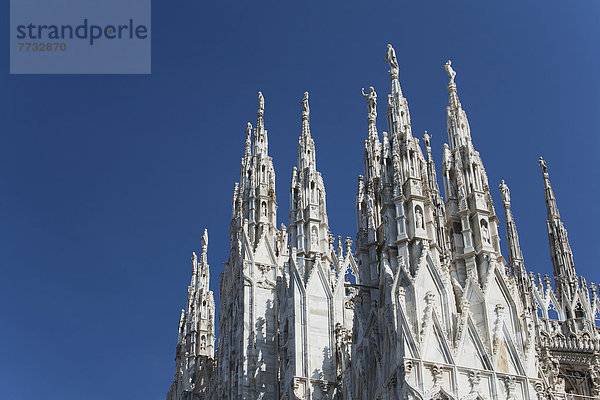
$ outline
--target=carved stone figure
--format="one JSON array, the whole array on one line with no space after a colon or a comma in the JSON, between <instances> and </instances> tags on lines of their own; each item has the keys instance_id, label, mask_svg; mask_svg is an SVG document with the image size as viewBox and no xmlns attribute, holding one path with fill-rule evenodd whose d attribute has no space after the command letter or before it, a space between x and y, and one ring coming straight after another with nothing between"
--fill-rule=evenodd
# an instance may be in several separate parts
<instances>
[{"instance_id":1,"label":"carved stone figure","mask_svg":"<svg viewBox=\"0 0 600 400\"><path fill-rule=\"evenodd\" d=\"M385 58L385 62L386 60L390 66L390 71L389 71L391 76L397 78L399 73L399 66L396 58L396 54L394 49L391 44L387 44L387 53Z\"/></svg>"},{"instance_id":2,"label":"carved stone figure","mask_svg":"<svg viewBox=\"0 0 600 400\"><path fill-rule=\"evenodd\" d=\"M486 221L482 221L481 227L481 231L482 237L485 243L490 243L490 237L489 230L487 226L487 223L484 222Z\"/></svg>"},{"instance_id":3,"label":"carved stone figure","mask_svg":"<svg viewBox=\"0 0 600 400\"><path fill-rule=\"evenodd\" d=\"M428 133L428 131L425 131L423 135L423 140L426 147L430 147L430 141L431 137Z\"/></svg>"},{"instance_id":4,"label":"carved stone figure","mask_svg":"<svg viewBox=\"0 0 600 400\"><path fill-rule=\"evenodd\" d=\"M415 211L415 225L417 228L418 229L422 229L424 228L423 223L423 216L420 207L417 207Z\"/></svg>"},{"instance_id":5,"label":"carved stone figure","mask_svg":"<svg viewBox=\"0 0 600 400\"><path fill-rule=\"evenodd\" d=\"M258 113L261 117L263 115L264 111L264 98L262 92L259 91L258 94L259 106Z\"/></svg>"},{"instance_id":6,"label":"carved stone figure","mask_svg":"<svg viewBox=\"0 0 600 400\"><path fill-rule=\"evenodd\" d=\"M303 114L302 112L303 117L308 117L310 113L309 102L308 100L309 94L308 92L305 92L304 95L302 102L303 110Z\"/></svg>"},{"instance_id":7,"label":"carved stone figure","mask_svg":"<svg viewBox=\"0 0 600 400\"><path fill-rule=\"evenodd\" d=\"M500 185L499 186L499 187L504 205L505 204L510 204L510 191L508 186L506 185L504 180L502 180Z\"/></svg>"},{"instance_id":8,"label":"carved stone figure","mask_svg":"<svg viewBox=\"0 0 600 400\"><path fill-rule=\"evenodd\" d=\"M539 165L542 169L545 174L547 171L547 165L545 161L542 157L540 157L538 163Z\"/></svg>"},{"instance_id":9,"label":"carved stone figure","mask_svg":"<svg viewBox=\"0 0 600 400\"><path fill-rule=\"evenodd\" d=\"M368 111L369 117L372 118L376 117L377 113L376 109L377 101L377 95L372 85L369 88L369 92L368 94L364 92L364 87L362 90L362 95L367 99Z\"/></svg>"},{"instance_id":10,"label":"carved stone figure","mask_svg":"<svg viewBox=\"0 0 600 400\"><path fill-rule=\"evenodd\" d=\"M311 243L313 247L319 246L318 245L318 232L316 228L313 228L312 232L311 233Z\"/></svg>"},{"instance_id":11,"label":"carved stone figure","mask_svg":"<svg viewBox=\"0 0 600 400\"><path fill-rule=\"evenodd\" d=\"M201 239L201 247L204 253L206 250L208 246L208 232L206 228Z\"/></svg>"},{"instance_id":12,"label":"carved stone figure","mask_svg":"<svg viewBox=\"0 0 600 400\"><path fill-rule=\"evenodd\" d=\"M451 66L451 60L448 60L444 66L444 68L447 72L449 77L449 83L450 85L455 84L454 78L455 80L456 73Z\"/></svg>"}]
</instances>

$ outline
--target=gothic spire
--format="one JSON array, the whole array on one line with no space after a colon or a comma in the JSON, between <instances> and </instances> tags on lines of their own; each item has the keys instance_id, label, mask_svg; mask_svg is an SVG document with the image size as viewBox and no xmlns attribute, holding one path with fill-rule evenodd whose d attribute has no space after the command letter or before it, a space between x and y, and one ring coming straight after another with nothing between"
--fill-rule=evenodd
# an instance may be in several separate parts
<instances>
[{"instance_id":1,"label":"gothic spire","mask_svg":"<svg viewBox=\"0 0 600 400\"><path fill-rule=\"evenodd\" d=\"M378 134L376 125L377 109L377 94L372 85L370 86L367 94L362 87L362 96L366 99L368 112L367 116L368 126L368 131L367 140L365 140L365 155L364 158L366 179L369 181L380 176L381 143Z\"/></svg>"},{"instance_id":2,"label":"gothic spire","mask_svg":"<svg viewBox=\"0 0 600 400\"><path fill-rule=\"evenodd\" d=\"M387 44L387 50L386 57L383 59L389 64L390 68L389 72L392 85L391 93L396 96L403 97L401 88L399 82L399 67L395 51L391 44Z\"/></svg>"},{"instance_id":3,"label":"gothic spire","mask_svg":"<svg viewBox=\"0 0 600 400\"><path fill-rule=\"evenodd\" d=\"M181 356L193 356L206 355L212 358L214 355L214 297L212 292L209 287L209 267L207 257L208 234L205 228L201 241L201 254L199 260L195 252L192 252L192 257L191 259L193 268L191 281L188 290L187 306L186 310L182 310L180 318L180 338Z\"/></svg>"},{"instance_id":4,"label":"gothic spire","mask_svg":"<svg viewBox=\"0 0 600 400\"><path fill-rule=\"evenodd\" d=\"M547 217L548 221L553 220L560 220L560 216L558 208L556 203L556 199L551 186L547 169L547 165L543 157L540 157L538 164L542 169L544 182L545 196L545 200L547 208Z\"/></svg>"},{"instance_id":5,"label":"gothic spire","mask_svg":"<svg viewBox=\"0 0 600 400\"><path fill-rule=\"evenodd\" d=\"M446 212L444 202L438 185L436 169L431 150L431 137L426 130L423 136L423 140L426 151L426 156L428 184L431 195L431 200L433 204L434 224L436 228L436 242L439 246L440 258L444 260L449 256L449 245L447 237L447 232L445 226L445 216Z\"/></svg>"},{"instance_id":6,"label":"gothic spire","mask_svg":"<svg viewBox=\"0 0 600 400\"><path fill-rule=\"evenodd\" d=\"M560 216L556 201L550 182L546 163L541 156L538 162L543 174L545 194L545 199L547 210L547 226L550 250L555 275L556 289L560 297L566 296L566 299L570 300L575 292L577 284L577 277L574 265L573 254L568 239L566 230Z\"/></svg>"},{"instance_id":7,"label":"gothic spire","mask_svg":"<svg viewBox=\"0 0 600 400\"><path fill-rule=\"evenodd\" d=\"M206 228L201 239L201 252L199 273L200 278L200 282L206 292L209 288L210 273L207 256L208 238L208 233Z\"/></svg>"},{"instance_id":8,"label":"gothic spire","mask_svg":"<svg viewBox=\"0 0 600 400\"><path fill-rule=\"evenodd\" d=\"M302 114L302 125L301 134L299 139L298 156L298 167L300 171L310 166L314 169L316 169L316 161L314 140L311 138L309 115L310 117L309 99L309 93L305 91L302 101L302 105L303 109Z\"/></svg>"},{"instance_id":9,"label":"gothic spire","mask_svg":"<svg viewBox=\"0 0 600 400\"><path fill-rule=\"evenodd\" d=\"M275 173L272 160L268 153L268 140L267 131L264 127L264 98L261 92L258 92L258 112L257 125L252 136L252 124L247 122L244 156L242 160L240 171L240 181L234 190L232 203L233 207L233 216L236 220L231 229L239 229L247 221L248 235L252 244L256 245L264 232L275 235L276 215L277 206L275 196Z\"/></svg>"},{"instance_id":10,"label":"gothic spire","mask_svg":"<svg viewBox=\"0 0 600 400\"><path fill-rule=\"evenodd\" d=\"M399 81L399 66L396 57L395 51L390 43L387 48L387 53L385 59L388 63L390 67L389 71L391 82L391 92L388 98L388 125L390 129L390 137L400 135L405 142L412 138L411 129L411 122L407 99L404 98Z\"/></svg>"},{"instance_id":11,"label":"gothic spire","mask_svg":"<svg viewBox=\"0 0 600 400\"><path fill-rule=\"evenodd\" d=\"M466 114L462 108L458 95L455 80L456 73L451 66L451 60L448 60L444 66L449 76L449 82L447 86L449 94L449 105L447 108L447 120L449 140L451 149L467 143L471 143L470 128Z\"/></svg>"},{"instance_id":12,"label":"gothic spire","mask_svg":"<svg viewBox=\"0 0 600 400\"><path fill-rule=\"evenodd\" d=\"M301 138L307 139L311 137L310 128L310 119L309 94L307 90L304 94L302 101L302 105L303 109L302 114L302 121Z\"/></svg>"},{"instance_id":13,"label":"gothic spire","mask_svg":"<svg viewBox=\"0 0 600 400\"><path fill-rule=\"evenodd\" d=\"M449 102L451 107L456 108L454 109L461 107L457 92L457 87L455 81L456 73L451 66L451 60L448 60L444 66L444 68L447 72L449 76L449 83L447 87L449 92L450 100Z\"/></svg>"},{"instance_id":14,"label":"gothic spire","mask_svg":"<svg viewBox=\"0 0 600 400\"><path fill-rule=\"evenodd\" d=\"M302 101L302 127L298 145L297 167L294 167L290 188L291 192L290 229L290 247L296 247L298 254L305 255L325 252L328 242L328 232L324 183L321 175L316 169L316 155L315 144L310 132L309 118L310 112L308 100L308 92L305 92Z\"/></svg>"},{"instance_id":15,"label":"gothic spire","mask_svg":"<svg viewBox=\"0 0 600 400\"><path fill-rule=\"evenodd\" d=\"M259 91L258 94L258 99L259 103L257 115L257 126L260 127L264 127L264 118L263 120L264 114L264 98L261 91Z\"/></svg>"},{"instance_id":16,"label":"gothic spire","mask_svg":"<svg viewBox=\"0 0 600 400\"><path fill-rule=\"evenodd\" d=\"M257 124L255 132L255 155L263 158L268 157L268 139L267 132L264 127L264 98L262 92L258 91L258 101Z\"/></svg>"},{"instance_id":17,"label":"gothic spire","mask_svg":"<svg viewBox=\"0 0 600 400\"><path fill-rule=\"evenodd\" d=\"M190 283L190 287L196 287L198 280L198 275L199 271L198 270L198 261L197 256L195 252L192 252L192 256L191 259L193 268L191 281Z\"/></svg>"},{"instance_id":18,"label":"gothic spire","mask_svg":"<svg viewBox=\"0 0 600 400\"><path fill-rule=\"evenodd\" d=\"M251 141L252 125L249 121L247 124L246 132L245 153L245 160L250 160L252 155L252 149L251 145L252 145Z\"/></svg>"},{"instance_id":19,"label":"gothic spire","mask_svg":"<svg viewBox=\"0 0 600 400\"><path fill-rule=\"evenodd\" d=\"M459 253L452 256L456 261L457 278L461 283L466 282L465 278L471 277L477 279L482 288L486 286L487 280L501 256L498 233L498 223L489 188L486 172L479 153L475 150L471 140L469 122L459 100L455 80L456 73L451 66L451 60L444 65L449 77L448 89L449 95L449 104L447 108L447 129L450 147L444 146L444 176L446 180L446 197L452 206L447 208L451 212L447 217L460 219L461 223L456 224L449 220L446 224L453 242L452 251ZM462 234L462 240L455 240L458 233Z\"/></svg>"},{"instance_id":20,"label":"gothic spire","mask_svg":"<svg viewBox=\"0 0 600 400\"><path fill-rule=\"evenodd\" d=\"M429 186L436 202L441 198L437 177L435 165L432 155L430 143L431 137L426 130L423 136L423 141L425 146L427 159L426 158L427 165L427 169L429 181Z\"/></svg>"},{"instance_id":21,"label":"gothic spire","mask_svg":"<svg viewBox=\"0 0 600 400\"><path fill-rule=\"evenodd\" d=\"M508 185L506 185L504 179L499 186L505 212L506 226L506 232L509 251L509 264L513 270L513 272L519 273L522 271L514 271L516 263L523 263L523 258L515 222L512 214L510 192Z\"/></svg>"},{"instance_id":22,"label":"gothic spire","mask_svg":"<svg viewBox=\"0 0 600 400\"><path fill-rule=\"evenodd\" d=\"M252 124L248 121L245 133L245 141L244 156L242 157L240 169L240 175L239 190L234 193L234 198L239 196L242 200L247 194L247 189L249 188L250 184L252 161ZM234 200L234 206L237 204Z\"/></svg>"},{"instance_id":23,"label":"gothic spire","mask_svg":"<svg viewBox=\"0 0 600 400\"><path fill-rule=\"evenodd\" d=\"M363 97L367 99L368 113L368 139L370 143L378 142L378 137L376 125L377 109L376 110L377 102L377 94L372 86L370 86L368 93L365 93L364 88L362 88L362 93Z\"/></svg>"},{"instance_id":24,"label":"gothic spire","mask_svg":"<svg viewBox=\"0 0 600 400\"><path fill-rule=\"evenodd\" d=\"M511 203L510 190L503 179L499 187L501 195L505 214L506 234L508 247L509 251L508 260L510 271L515 278L521 292L521 296L526 307L530 308L532 305L529 288L530 284L524 264L522 252L520 247L520 243L516 226L511 209Z\"/></svg>"}]
</instances>

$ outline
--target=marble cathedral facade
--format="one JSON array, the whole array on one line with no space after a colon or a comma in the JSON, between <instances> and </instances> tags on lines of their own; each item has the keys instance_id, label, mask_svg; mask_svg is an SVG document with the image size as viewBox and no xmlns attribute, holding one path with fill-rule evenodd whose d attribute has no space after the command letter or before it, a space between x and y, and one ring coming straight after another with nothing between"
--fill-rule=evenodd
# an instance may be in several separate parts
<instances>
[{"instance_id":1,"label":"marble cathedral facade","mask_svg":"<svg viewBox=\"0 0 600 400\"><path fill-rule=\"evenodd\" d=\"M176 354L176 374L166 400L225 399L307 399L382 400L411 399L494 400L600 398L600 297L596 286L577 275L565 227L561 219L544 160L540 158L547 211L547 227L554 278L535 276L526 270L512 213L509 187L502 181L499 187L505 218L508 262L501 253L498 220L483 162L473 143L468 119L459 99L454 70L447 61L449 103L446 109L448 144L444 144L442 166L443 196L438 184L438 172L432 158L430 136L425 132L422 143L413 135L408 104L399 84L399 69L394 50L389 44L387 55L391 85L386 114L388 132L377 132L377 94L372 87L364 94L368 106L363 175L358 177L356 242L332 234L327 215L325 187L316 163L315 143L311 135L308 93L304 93L297 162L292 172L288 226L276 224L275 168L268 151L268 137L264 117L264 98L260 92L256 128L248 124L239 180L234 187L230 233L230 255L220 279L220 309L216 321L213 294L209 289L208 236L204 232L200 259L194 252L192 278L188 291L187 309L182 310ZM220 328L218 342L214 334L217 320Z\"/></svg>"}]
</instances>

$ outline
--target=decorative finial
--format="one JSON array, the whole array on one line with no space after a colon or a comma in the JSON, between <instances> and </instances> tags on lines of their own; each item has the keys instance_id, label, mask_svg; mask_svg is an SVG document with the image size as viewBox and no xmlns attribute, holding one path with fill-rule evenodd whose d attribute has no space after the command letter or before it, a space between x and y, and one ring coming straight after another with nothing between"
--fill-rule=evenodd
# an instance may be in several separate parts
<instances>
[{"instance_id":1,"label":"decorative finial","mask_svg":"<svg viewBox=\"0 0 600 400\"><path fill-rule=\"evenodd\" d=\"M547 165L543 157L540 157L538 163L538 164L542 169L544 173L547 173Z\"/></svg>"},{"instance_id":2,"label":"decorative finial","mask_svg":"<svg viewBox=\"0 0 600 400\"><path fill-rule=\"evenodd\" d=\"M451 60L449 60L445 63L444 68L448 74L450 79L449 80L449 85L451 85L455 83L454 81L456 74L456 73L451 66Z\"/></svg>"},{"instance_id":3,"label":"decorative finial","mask_svg":"<svg viewBox=\"0 0 600 400\"><path fill-rule=\"evenodd\" d=\"M391 44L387 44L387 53L385 58L383 59L390 65L390 69L389 73L392 78L398 78L399 70L399 66L397 60L395 51Z\"/></svg>"},{"instance_id":4,"label":"decorative finial","mask_svg":"<svg viewBox=\"0 0 600 400\"><path fill-rule=\"evenodd\" d=\"M252 124L249 122L247 123L246 134L246 138L249 139L251 135L252 128Z\"/></svg>"},{"instance_id":5,"label":"decorative finial","mask_svg":"<svg viewBox=\"0 0 600 400\"><path fill-rule=\"evenodd\" d=\"M369 88L369 93L365 93L363 87L361 90L363 97L367 98L368 112L368 119L374 121L377 115L376 107L377 103L377 95L372 85Z\"/></svg>"},{"instance_id":6,"label":"decorative finial","mask_svg":"<svg viewBox=\"0 0 600 400\"><path fill-rule=\"evenodd\" d=\"M350 237L346 237L345 241L346 251L347 254L351 254L352 243L353 243L351 238Z\"/></svg>"},{"instance_id":7,"label":"decorative finial","mask_svg":"<svg viewBox=\"0 0 600 400\"><path fill-rule=\"evenodd\" d=\"M302 115L303 119L308 119L309 117L310 111L308 99L309 95L309 93L307 90L305 93L304 91L304 96L302 102L303 110Z\"/></svg>"},{"instance_id":8,"label":"decorative finial","mask_svg":"<svg viewBox=\"0 0 600 400\"><path fill-rule=\"evenodd\" d=\"M264 98L262 92L259 91L258 94L258 99L259 103L258 114L259 116L263 116L264 112Z\"/></svg>"},{"instance_id":9,"label":"decorative finial","mask_svg":"<svg viewBox=\"0 0 600 400\"><path fill-rule=\"evenodd\" d=\"M364 197L364 177L361 175L358 176L358 181L357 196L362 198L363 195Z\"/></svg>"}]
</instances>

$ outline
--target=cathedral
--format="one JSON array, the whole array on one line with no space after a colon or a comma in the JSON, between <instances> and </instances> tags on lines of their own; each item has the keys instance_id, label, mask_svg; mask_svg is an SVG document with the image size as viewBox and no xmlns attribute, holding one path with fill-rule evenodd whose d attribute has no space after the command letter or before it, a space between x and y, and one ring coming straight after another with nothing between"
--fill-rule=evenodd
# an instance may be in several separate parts
<instances>
[{"instance_id":1,"label":"cathedral","mask_svg":"<svg viewBox=\"0 0 600 400\"><path fill-rule=\"evenodd\" d=\"M387 133L377 131L377 94L372 86L365 94L368 126L364 148L364 172L357 180L356 209L357 230L355 238L335 236L328 222L325 185L317 166L315 143L310 130L309 94L304 92L296 166L291 171L288 225L278 225L274 162L269 154L263 95L259 91L256 127L248 123L239 181L234 185L230 226L230 254L219 283L220 301L218 317L209 281L208 232L203 233L199 257L194 253L186 308L181 311L175 360L177 370L166 400L310 399L371 400L446 400L600 399L600 301L598 287L576 273L572 252L550 180L548 164L540 157L539 163L547 211L547 228L554 279L527 271L521 249L508 186L503 180L499 185L506 229L507 257L501 254L498 217L483 161L473 142L467 115L460 102L454 70L449 60L444 67L448 74L447 143L443 145L442 167L438 170L432 158L430 136L425 132L421 141L412 133L409 106L399 83L399 68L393 47L388 44L386 60L389 65L390 91L387 97ZM438 184L438 173L442 176L443 193ZM214 335L218 322L219 339Z\"/></svg>"}]
</instances>

